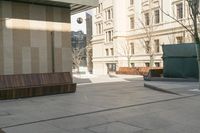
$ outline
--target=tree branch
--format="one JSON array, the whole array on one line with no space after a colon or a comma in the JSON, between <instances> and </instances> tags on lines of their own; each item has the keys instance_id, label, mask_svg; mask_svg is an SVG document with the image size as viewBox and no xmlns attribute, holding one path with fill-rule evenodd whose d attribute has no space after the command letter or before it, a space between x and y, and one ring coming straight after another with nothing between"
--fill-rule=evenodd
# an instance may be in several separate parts
<instances>
[{"instance_id":1,"label":"tree branch","mask_svg":"<svg viewBox=\"0 0 200 133\"><path fill-rule=\"evenodd\" d=\"M167 16L174 20L187 30L193 37L194 35L194 33L189 29L188 28L188 27L178 20L170 15L170 14L167 13L160 8L161 11Z\"/></svg>"}]
</instances>

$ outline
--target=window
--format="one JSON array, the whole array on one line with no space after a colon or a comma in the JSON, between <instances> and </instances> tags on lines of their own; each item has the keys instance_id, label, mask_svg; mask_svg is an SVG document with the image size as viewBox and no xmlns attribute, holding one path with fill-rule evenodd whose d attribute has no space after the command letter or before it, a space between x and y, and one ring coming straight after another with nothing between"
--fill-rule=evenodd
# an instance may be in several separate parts
<instances>
[{"instance_id":1,"label":"window","mask_svg":"<svg viewBox=\"0 0 200 133\"><path fill-rule=\"evenodd\" d=\"M176 5L177 14L175 15L177 15L177 19L179 19L183 18L183 3L180 3Z\"/></svg>"},{"instance_id":2,"label":"window","mask_svg":"<svg viewBox=\"0 0 200 133\"><path fill-rule=\"evenodd\" d=\"M135 63L131 63L131 67L135 67Z\"/></svg>"},{"instance_id":3,"label":"window","mask_svg":"<svg viewBox=\"0 0 200 133\"><path fill-rule=\"evenodd\" d=\"M106 31L106 42L110 42L113 41L113 31Z\"/></svg>"},{"instance_id":4,"label":"window","mask_svg":"<svg viewBox=\"0 0 200 133\"><path fill-rule=\"evenodd\" d=\"M149 25L150 23L149 13L145 13L144 18L145 16L145 25Z\"/></svg>"},{"instance_id":5,"label":"window","mask_svg":"<svg viewBox=\"0 0 200 133\"><path fill-rule=\"evenodd\" d=\"M176 36L177 44L179 44L183 43L183 37L181 36L177 37Z\"/></svg>"},{"instance_id":6,"label":"window","mask_svg":"<svg viewBox=\"0 0 200 133\"><path fill-rule=\"evenodd\" d=\"M109 50L108 49L104 50L106 51L106 56L109 56Z\"/></svg>"},{"instance_id":7,"label":"window","mask_svg":"<svg viewBox=\"0 0 200 133\"><path fill-rule=\"evenodd\" d=\"M112 57L114 55L114 51L113 48L110 48L111 53Z\"/></svg>"},{"instance_id":8,"label":"window","mask_svg":"<svg viewBox=\"0 0 200 133\"><path fill-rule=\"evenodd\" d=\"M131 53L132 55L135 54L134 43L132 43L134 42L130 43L131 47Z\"/></svg>"},{"instance_id":9,"label":"window","mask_svg":"<svg viewBox=\"0 0 200 133\"><path fill-rule=\"evenodd\" d=\"M155 66L158 67L160 67L160 63L159 62L155 62Z\"/></svg>"},{"instance_id":10,"label":"window","mask_svg":"<svg viewBox=\"0 0 200 133\"><path fill-rule=\"evenodd\" d=\"M101 12L103 9L103 4L101 2L99 5L98 3L97 12L97 13L101 13Z\"/></svg>"},{"instance_id":11,"label":"window","mask_svg":"<svg viewBox=\"0 0 200 133\"><path fill-rule=\"evenodd\" d=\"M145 64L146 67L149 67L150 65L149 61L148 63L147 61Z\"/></svg>"},{"instance_id":12,"label":"window","mask_svg":"<svg viewBox=\"0 0 200 133\"><path fill-rule=\"evenodd\" d=\"M159 53L160 52L160 48L159 39L155 39L157 40L154 40L155 46L154 44L154 49L156 53Z\"/></svg>"},{"instance_id":13,"label":"window","mask_svg":"<svg viewBox=\"0 0 200 133\"><path fill-rule=\"evenodd\" d=\"M107 71L108 73L111 72L115 72L116 70L116 63L106 63L107 67Z\"/></svg>"},{"instance_id":14,"label":"window","mask_svg":"<svg viewBox=\"0 0 200 133\"><path fill-rule=\"evenodd\" d=\"M111 8L109 10L108 8L105 12L106 16L106 20L109 20L113 18L113 11Z\"/></svg>"},{"instance_id":15,"label":"window","mask_svg":"<svg viewBox=\"0 0 200 133\"><path fill-rule=\"evenodd\" d=\"M108 20L111 19L111 12L112 11L108 10Z\"/></svg>"},{"instance_id":16,"label":"window","mask_svg":"<svg viewBox=\"0 0 200 133\"><path fill-rule=\"evenodd\" d=\"M155 18L154 23L156 24L160 23L160 14L159 10L155 10L154 12Z\"/></svg>"},{"instance_id":17,"label":"window","mask_svg":"<svg viewBox=\"0 0 200 133\"><path fill-rule=\"evenodd\" d=\"M96 24L97 30L97 35L98 35L102 34L103 30L103 24L102 23L98 23Z\"/></svg>"},{"instance_id":18,"label":"window","mask_svg":"<svg viewBox=\"0 0 200 133\"><path fill-rule=\"evenodd\" d=\"M134 4L134 0L130 0L130 5L133 5Z\"/></svg>"},{"instance_id":19,"label":"window","mask_svg":"<svg viewBox=\"0 0 200 133\"><path fill-rule=\"evenodd\" d=\"M134 29L134 17L130 17L130 29Z\"/></svg>"},{"instance_id":20,"label":"window","mask_svg":"<svg viewBox=\"0 0 200 133\"><path fill-rule=\"evenodd\" d=\"M147 54L150 53L151 48L150 47L149 41L145 41L145 49Z\"/></svg>"}]
</instances>

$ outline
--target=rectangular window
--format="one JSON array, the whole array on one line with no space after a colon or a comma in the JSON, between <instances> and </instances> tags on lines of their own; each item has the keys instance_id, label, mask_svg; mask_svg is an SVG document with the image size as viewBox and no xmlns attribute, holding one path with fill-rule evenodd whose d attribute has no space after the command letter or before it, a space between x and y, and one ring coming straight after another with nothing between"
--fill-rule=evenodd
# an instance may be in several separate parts
<instances>
[{"instance_id":1,"label":"rectangular window","mask_svg":"<svg viewBox=\"0 0 200 133\"><path fill-rule=\"evenodd\" d=\"M134 42L130 43L131 47L131 53L132 55L135 54L134 43L132 43Z\"/></svg>"},{"instance_id":2,"label":"rectangular window","mask_svg":"<svg viewBox=\"0 0 200 133\"><path fill-rule=\"evenodd\" d=\"M160 14L159 10L155 10L154 13L155 18L154 23L156 24L160 23Z\"/></svg>"},{"instance_id":3,"label":"rectangular window","mask_svg":"<svg viewBox=\"0 0 200 133\"><path fill-rule=\"evenodd\" d=\"M109 50L108 49L104 50L106 51L106 56L109 56Z\"/></svg>"},{"instance_id":4,"label":"rectangular window","mask_svg":"<svg viewBox=\"0 0 200 133\"><path fill-rule=\"evenodd\" d=\"M134 0L130 0L130 5L133 5L134 4Z\"/></svg>"},{"instance_id":5,"label":"rectangular window","mask_svg":"<svg viewBox=\"0 0 200 133\"><path fill-rule=\"evenodd\" d=\"M112 42L113 40L113 31L106 31L106 42Z\"/></svg>"},{"instance_id":6,"label":"rectangular window","mask_svg":"<svg viewBox=\"0 0 200 133\"><path fill-rule=\"evenodd\" d=\"M145 25L149 25L150 23L149 13L145 13L144 15L145 19Z\"/></svg>"},{"instance_id":7,"label":"rectangular window","mask_svg":"<svg viewBox=\"0 0 200 133\"><path fill-rule=\"evenodd\" d=\"M156 62L155 65L156 67L160 67L160 63L158 62Z\"/></svg>"},{"instance_id":8,"label":"rectangular window","mask_svg":"<svg viewBox=\"0 0 200 133\"><path fill-rule=\"evenodd\" d=\"M116 63L109 63L105 64L107 65L107 70L108 74L110 72L115 72L116 70Z\"/></svg>"},{"instance_id":9,"label":"rectangular window","mask_svg":"<svg viewBox=\"0 0 200 133\"><path fill-rule=\"evenodd\" d=\"M114 55L114 51L113 48L110 48L111 53L112 57Z\"/></svg>"},{"instance_id":10,"label":"rectangular window","mask_svg":"<svg viewBox=\"0 0 200 133\"><path fill-rule=\"evenodd\" d=\"M150 65L149 61L148 63L147 61L145 64L146 67L149 67Z\"/></svg>"},{"instance_id":11,"label":"rectangular window","mask_svg":"<svg viewBox=\"0 0 200 133\"><path fill-rule=\"evenodd\" d=\"M111 19L111 10L108 10L107 14L108 12L108 20Z\"/></svg>"},{"instance_id":12,"label":"rectangular window","mask_svg":"<svg viewBox=\"0 0 200 133\"><path fill-rule=\"evenodd\" d=\"M178 3L180 4L176 4L177 15L177 19L179 19L183 18L183 3Z\"/></svg>"},{"instance_id":13,"label":"rectangular window","mask_svg":"<svg viewBox=\"0 0 200 133\"><path fill-rule=\"evenodd\" d=\"M134 17L130 17L130 29L134 29Z\"/></svg>"},{"instance_id":14,"label":"rectangular window","mask_svg":"<svg viewBox=\"0 0 200 133\"><path fill-rule=\"evenodd\" d=\"M135 67L135 63L131 63L131 67Z\"/></svg>"},{"instance_id":15,"label":"rectangular window","mask_svg":"<svg viewBox=\"0 0 200 133\"><path fill-rule=\"evenodd\" d=\"M101 13L103 9L103 4L101 2L99 5L98 3L97 12L97 13Z\"/></svg>"},{"instance_id":16,"label":"rectangular window","mask_svg":"<svg viewBox=\"0 0 200 133\"><path fill-rule=\"evenodd\" d=\"M149 41L145 41L145 49L147 54L149 54L151 49Z\"/></svg>"},{"instance_id":17,"label":"rectangular window","mask_svg":"<svg viewBox=\"0 0 200 133\"><path fill-rule=\"evenodd\" d=\"M177 37L176 36L177 44L179 44L183 43L183 37L181 36Z\"/></svg>"},{"instance_id":18,"label":"rectangular window","mask_svg":"<svg viewBox=\"0 0 200 133\"><path fill-rule=\"evenodd\" d=\"M106 20L109 20L113 18L113 11L111 7L109 10L108 8L105 12Z\"/></svg>"},{"instance_id":19,"label":"rectangular window","mask_svg":"<svg viewBox=\"0 0 200 133\"><path fill-rule=\"evenodd\" d=\"M101 23L97 23L96 26L97 31L97 35L98 35L102 34L103 30L103 24Z\"/></svg>"},{"instance_id":20,"label":"rectangular window","mask_svg":"<svg viewBox=\"0 0 200 133\"><path fill-rule=\"evenodd\" d=\"M158 39L154 40L155 45L154 43L155 46L154 47L155 52L158 53L160 52L160 48L159 39Z\"/></svg>"}]
</instances>

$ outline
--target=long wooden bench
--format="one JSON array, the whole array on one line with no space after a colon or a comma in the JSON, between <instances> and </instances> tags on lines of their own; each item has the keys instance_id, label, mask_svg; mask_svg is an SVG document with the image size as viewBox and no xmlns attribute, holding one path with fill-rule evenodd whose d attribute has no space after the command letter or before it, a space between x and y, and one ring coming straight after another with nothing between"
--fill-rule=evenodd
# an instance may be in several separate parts
<instances>
[{"instance_id":1,"label":"long wooden bench","mask_svg":"<svg viewBox=\"0 0 200 133\"><path fill-rule=\"evenodd\" d=\"M150 69L148 73L148 74L143 76L145 81L149 81L153 79L154 78L162 77L163 73L163 69Z\"/></svg>"},{"instance_id":2,"label":"long wooden bench","mask_svg":"<svg viewBox=\"0 0 200 133\"><path fill-rule=\"evenodd\" d=\"M19 98L32 97L39 96L56 94L67 93L72 93L76 91L76 83L73 83L72 77L70 73L68 72L61 72L57 73L47 73L33 74L29 74L9 75L0 75L0 99L12 99Z\"/></svg>"}]
</instances>

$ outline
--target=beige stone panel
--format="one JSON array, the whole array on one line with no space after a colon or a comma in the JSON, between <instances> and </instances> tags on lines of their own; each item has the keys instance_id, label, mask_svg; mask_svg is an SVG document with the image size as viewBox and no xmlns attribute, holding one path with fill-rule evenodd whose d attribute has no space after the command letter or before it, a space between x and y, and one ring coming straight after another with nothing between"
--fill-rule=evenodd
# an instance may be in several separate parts
<instances>
[{"instance_id":1,"label":"beige stone panel","mask_svg":"<svg viewBox=\"0 0 200 133\"><path fill-rule=\"evenodd\" d=\"M52 72L53 70L52 63L53 65L52 58L53 58L52 51L52 43L53 43L52 39L53 41L52 34L50 31L47 33L47 53L48 67L48 72Z\"/></svg>"},{"instance_id":2,"label":"beige stone panel","mask_svg":"<svg viewBox=\"0 0 200 133\"><path fill-rule=\"evenodd\" d=\"M31 48L29 47L23 47L22 50L22 73L25 74L33 72L31 70Z\"/></svg>"},{"instance_id":3,"label":"beige stone panel","mask_svg":"<svg viewBox=\"0 0 200 133\"><path fill-rule=\"evenodd\" d=\"M62 32L55 31L54 34L54 43L55 45L54 44L55 48L62 48Z\"/></svg>"},{"instance_id":4,"label":"beige stone panel","mask_svg":"<svg viewBox=\"0 0 200 133\"><path fill-rule=\"evenodd\" d=\"M47 31L46 14L46 7L44 6L34 5L30 5L30 16L31 22L30 20L31 38L31 46L34 47L38 47L39 49L39 72L42 73L48 72L48 68L47 47Z\"/></svg>"},{"instance_id":5,"label":"beige stone panel","mask_svg":"<svg viewBox=\"0 0 200 133\"><path fill-rule=\"evenodd\" d=\"M63 72L71 72L72 70L72 53L71 48L62 48L62 64Z\"/></svg>"},{"instance_id":6,"label":"beige stone panel","mask_svg":"<svg viewBox=\"0 0 200 133\"><path fill-rule=\"evenodd\" d=\"M53 18L54 24L53 22L54 28L54 32L55 30L54 35L54 40L55 48L61 48L62 46L62 25L61 20L62 22L61 15L61 8L54 7L53 14L53 16L54 20Z\"/></svg>"},{"instance_id":7,"label":"beige stone panel","mask_svg":"<svg viewBox=\"0 0 200 133\"><path fill-rule=\"evenodd\" d=\"M14 22L12 23L13 27L22 27L22 29L18 28L18 29L13 28L13 43L14 51L13 49L14 55L14 73L16 74L20 74L24 72L24 70L23 69L25 64L23 64L22 59L23 57L23 59L27 56L22 57L23 53L22 52L24 46L29 46L30 48L30 30L28 30L29 26L29 22L27 21L16 21L19 20L24 20L29 18L29 6L28 4L20 3L12 3L12 17L17 19L12 21Z\"/></svg>"},{"instance_id":8,"label":"beige stone panel","mask_svg":"<svg viewBox=\"0 0 200 133\"><path fill-rule=\"evenodd\" d=\"M47 52L47 48L45 47L40 47L39 50L39 63L40 73L47 73L48 71L48 63Z\"/></svg>"},{"instance_id":9,"label":"beige stone panel","mask_svg":"<svg viewBox=\"0 0 200 133\"><path fill-rule=\"evenodd\" d=\"M62 35L62 47L65 48L71 48L71 32L63 32Z\"/></svg>"},{"instance_id":10,"label":"beige stone panel","mask_svg":"<svg viewBox=\"0 0 200 133\"><path fill-rule=\"evenodd\" d=\"M4 69L3 65L4 67L3 62L4 62L3 57L3 37L2 39L3 35L2 30L0 30L0 75L3 75L4 73ZM2 2L0 2L0 18L2 18ZM0 21L0 29L2 29L3 21Z\"/></svg>"},{"instance_id":11,"label":"beige stone panel","mask_svg":"<svg viewBox=\"0 0 200 133\"><path fill-rule=\"evenodd\" d=\"M39 73L39 48L33 48L32 46L31 51L31 66L32 66L31 68L32 70L31 69L32 73Z\"/></svg>"},{"instance_id":12,"label":"beige stone panel","mask_svg":"<svg viewBox=\"0 0 200 133\"><path fill-rule=\"evenodd\" d=\"M8 19L6 19L3 24L2 33L3 31L3 47L4 53L3 51L4 63L4 74L12 74L14 73L14 69L13 52L13 33L12 29L7 29L7 25L13 26L12 25L12 20ZM7 2L2 2L2 18L11 18L12 16L12 6L11 2L9 2L5 1Z\"/></svg>"},{"instance_id":13,"label":"beige stone panel","mask_svg":"<svg viewBox=\"0 0 200 133\"><path fill-rule=\"evenodd\" d=\"M14 55L13 59L14 57L14 73L17 74L22 74L22 64L23 66L22 61L22 47L19 47L15 46L17 47L14 46L17 45L14 41L14 45L13 53Z\"/></svg>"},{"instance_id":14,"label":"beige stone panel","mask_svg":"<svg viewBox=\"0 0 200 133\"><path fill-rule=\"evenodd\" d=\"M41 47L45 46L45 48L47 44L46 41L47 36L46 29L47 31L46 15L46 11L44 7L45 6L34 5L30 5L30 26L31 34L30 32L31 40L31 46L34 47Z\"/></svg>"},{"instance_id":15,"label":"beige stone panel","mask_svg":"<svg viewBox=\"0 0 200 133\"><path fill-rule=\"evenodd\" d=\"M46 9L46 14L47 28L48 28L47 33L47 51L48 67L48 72L52 72L52 58L53 58L52 54L52 50L53 36L53 31L52 33L53 29L53 21L52 23L53 19L53 7L51 6L47 6Z\"/></svg>"},{"instance_id":16,"label":"beige stone panel","mask_svg":"<svg viewBox=\"0 0 200 133\"><path fill-rule=\"evenodd\" d=\"M62 62L62 48L55 48L55 71L58 72L62 72L62 65L63 67Z\"/></svg>"},{"instance_id":17,"label":"beige stone panel","mask_svg":"<svg viewBox=\"0 0 200 133\"><path fill-rule=\"evenodd\" d=\"M66 47L71 48L71 30L70 19L70 15L69 15L70 13L68 9L62 9L62 14L61 12L62 20L62 24L63 22L62 27L62 31L63 29L62 36L62 47Z\"/></svg>"}]
</instances>

